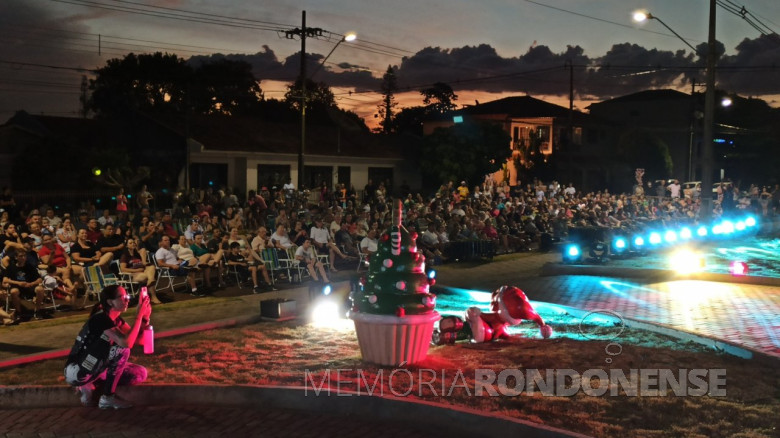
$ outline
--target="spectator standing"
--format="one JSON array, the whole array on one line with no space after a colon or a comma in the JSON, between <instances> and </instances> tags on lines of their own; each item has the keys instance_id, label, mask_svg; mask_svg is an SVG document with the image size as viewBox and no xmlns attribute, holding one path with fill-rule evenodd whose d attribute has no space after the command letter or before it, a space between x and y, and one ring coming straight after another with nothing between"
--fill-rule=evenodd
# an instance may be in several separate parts
<instances>
[{"instance_id":1,"label":"spectator standing","mask_svg":"<svg viewBox=\"0 0 780 438\"><path fill-rule=\"evenodd\" d=\"M128 205L127 207L128 201L126 194L125 196L124 188L120 188L117 196L116 197L116 204L117 202L116 210L118 215L121 212L128 212Z\"/></svg>"}]
</instances>

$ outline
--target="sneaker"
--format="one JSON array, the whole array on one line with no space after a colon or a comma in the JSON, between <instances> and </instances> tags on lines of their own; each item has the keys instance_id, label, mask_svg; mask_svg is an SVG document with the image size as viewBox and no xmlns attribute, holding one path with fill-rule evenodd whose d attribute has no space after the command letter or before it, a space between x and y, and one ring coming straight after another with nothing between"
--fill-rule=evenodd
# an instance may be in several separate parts
<instances>
[{"instance_id":1,"label":"sneaker","mask_svg":"<svg viewBox=\"0 0 780 438\"><path fill-rule=\"evenodd\" d=\"M110 396L105 395L101 396L100 400L98 405L100 409L107 409L111 408L116 409L122 409L131 408L133 405L115 394Z\"/></svg>"},{"instance_id":2,"label":"sneaker","mask_svg":"<svg viewBox=\"0 0 780 438\"><path fill-rule=\"evenodd\" d=\"M80 401L83 406L87 407L94 406L94 402L92 397L94 389L94 385L92 383L88 383L84 385L76 388L78 393L80 394Z\"/></svg>"},{"instance_id":3,"label":"sneaker","mask_svg":"<svg viewBox=\"0 0 780 438\"><path fill-rule=\"evenodd\" d=\"M256 294L262 293L262 288L259 286L254 286L253 289L253 293Z\"/></svg>"},{"instance_id":4,"label":"sneaker","mask_svg":"<svg viewBox=\"0 0 780 438\"><path fill-rule=\"evenodd\" d=\"M202 297L206 296L206 294L204 290L198 289L196 290L190 290L190 294L193 296L198 297Z\"/></svg>"}]
</instances>

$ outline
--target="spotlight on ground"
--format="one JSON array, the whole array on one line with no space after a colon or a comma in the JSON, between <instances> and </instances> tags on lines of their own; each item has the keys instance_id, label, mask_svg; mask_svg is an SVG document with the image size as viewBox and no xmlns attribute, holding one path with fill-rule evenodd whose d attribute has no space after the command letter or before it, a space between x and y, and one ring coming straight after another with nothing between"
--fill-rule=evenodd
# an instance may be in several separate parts
<instances>
[{"instance_id":1,"label":"spotlight on ground","mask_svg":"<svg viewBox=\"0 0 780 438\"><path fill-rule=\"evenodd\" d=\"M727 220L728 221L725 221L721 224L722 228L724 234L730 234L735 232L735 228L733 223L732 222Z\"/></svg>"},{"instance_id":2,"label":"spotlight on ground","mask_svg":"<svg viewBox=\"0 0 780 438\"><path fill-rule=\"evenodd\" d=\"M436 271L434 270L430 270L428 274L428 278L431 279L431 280L436 278Z\"/></svg>"},{"instance_id":3,"label":"spotlight on ground","mask_svg":"<svg viewBox=\"0 0 780 438\"><path fill-rule=\"evenodd\" d=\"M707 228L704 226L702 226L697 229L697 234L699 237L703 237L707 236L708 232Z\"/></svg>"},{"instance_id":4,"label":"spotlight on ground","mask_svg":"<svg viewBox=\"0 0 780 438\"><path fill-rule=\"evenodd\" d=\"M743 231L746 229L746 225L745 222L741 221L739 221L735 223L734 227L736 231Z\"/></svg>"},{"instance_id":5,"label":"spotlight on ground","mask_svg":"<svg viewBox=\"0 0 780 438\"><path fill-rule=\"evenodd\" d=\"M621 254L625 252L628 246L627 240L623 237L618 237L614 239L613 244L613 250L615 254Z\"/></svg>"},{"instance_id":6,"label":"spotlight on ground","mask_svg":"<svg viewBox=\"0 0 780 438\"><path fill-rule=\"evenodd\" d=\"M730 264L730 270L729 268L730 273L734 276L743 276L748 275L749 267L747 263L739 261L735 261Z\"/></svg>"},{"instance_id":7,"label":"spotlight on ground","mask_svg":"<svg viewBox=\"0 0 780 438\"><path fill-rule=\"evenodd\" d=\"M638 236L634 238L634 244L637 248L641 247L645 245L645 241L643 237L639 236Z\"/></svg>"},{"instance_id":8,"label":"spotlight on ground","mask_svg":"<svg viewBox=\"0 0 780 438\"><path fill-rule=\"evenodd\" d=\"M692 237L692 231L689 229L691 228L684 227L686 228L682 228L679 234L680 238L685 240L693 238Z\"/></svg>"},{"instance_id":9,"label":"spotlight on ground","mask_svg":"<svg viewBox=\"0 0 780 438\"><path fill-rule=\"evenodd\" d=\"M723 226L719 224L713 227L712 232L713 235L720 235L724 233Z\"/></svg>"},{"instance_id":10,"label":"spotlight on ground","mask_svg":"<svg viewBox=\"0 0 780 438\"><path fill-rule=\"evenodd\" d=\"M345 318L346 313L342 306L332 297L324 297L311 304L311 308L310 319L313 325L318 327L344 330L349 328L351 321Z\"/></svg>"},{"instance_id":11,"label":"spotlight on ground","mask_svg":"<svg viewBox=\"0 0 780 438\"><path fill-rule=\"evenodd\" d=\"M705 267L705 258L700 254L690 250L691 249L680 249L672 254L670 257L670 267L681 274L688 274L700 271Z\"/></svg>"},{"instance_id":12,"label":"spotlight on ground","mask_svg":"<svg viewBox=\"0 0 780 438\"><path fill-rule=\"evenodd\" d=\"M755 218L753 217L747 217L745 221L745 225L749 227L755 226L757 222Z\"/></svg>"},{"instance_id":13,"label":"spotlight on ground","mask_svg":"<svg viewBox=\"0 0 780 438\"><path fill-rule=\"evenodd\" d=\"M651 245L656 245L660 244L662 240L661 235L657 232L652 232L649 237L649 241Z\"/></svg>"},{"instance_id":14,"label":"spotlight on ground","mask_svg":"<svg viewBox=\"0 0 780 438\"><path fill-rule=\"evenodd\" d=\"M677 239L677 234L673 231L670 230L666 232L664 236L664 240L668 243L673 243L678 240Z\"/></svg>"},{"instance_id":15,"label":"spotlight on ground","mask_svg":"<svg viewBox=\"0 0 780 438\"><path fill-rule=\"evenodd\" d=\"M330 284L326 284L323 288L322 292L324 296L327 296L331 294L332 290L332 288Z\"/></svg>"},{"instance_id":16,"label":"spotlight on ground","mask_svg":"<svg viewBox=\"0 0 780 438\"><path fill-rule=\"evenodd\" d=\"M566 263L575 263L579 261L582 256L582 252L579 246L575 244L569 244L564 248L563 257L563 261Z\"/></svg>"}]
</instances>

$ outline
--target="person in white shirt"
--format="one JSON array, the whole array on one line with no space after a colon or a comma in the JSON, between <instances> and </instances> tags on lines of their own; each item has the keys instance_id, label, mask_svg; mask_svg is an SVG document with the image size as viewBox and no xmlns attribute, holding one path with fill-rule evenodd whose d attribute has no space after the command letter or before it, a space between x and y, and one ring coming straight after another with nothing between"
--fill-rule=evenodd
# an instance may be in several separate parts
<instances>
[{"instance_id":1,"label":"person in white shirt","mask_svg":"<svg viewBox=\"0 0 780 438\"><path fill-rule=\"evenodd\" d=\"M360 244L360 248L362 253L369 255L376 253L378 249L378 241L376 237L376 230L372 229L368 233L366 237L361 240Z\"/></svg>"},{"instance_id":2,"label":"person in white shirt","mask_svg":"<svg viewBox=\"0 0 780 438\"><path fill-rule=\"evenodd\" d=\"M295 186L292 183L290 178L288 178L287 182L284 184L282 188L284 192L287 203L289 204L292 199L294 195L295 190Z\"/></svg>"},{"instance_id":3,"label":"person in white shirt","mask_svg":"<svg viewBox=\"0 0 780 438\"><path fill-rule=\"evenodd\" d=\"M572 183L569 183L568 187L565 189L564 190L564 194L567 195L573 196L576 192L576 189L574 188Z\"/></svg>"},{"instance_id":4,"label":"person in white shirt","mask_svg":"<svg viewBox=\"0 0 780 438\"><path fill-rule=\"evenodd\" d=\"M272 246L279 249L288 249L293 245L285 228L284 225L279 225L275 233L271 235L270 240Z\"/></svg>"},{"instance_id":5,"label":"person in white shirt","mask_svg":"<svg viewBox=\"0 0 780 438\"><path fill-rule=\"evenodd\" d=\"M163 235L159 243L159 248L155 254L155 257L157 265L162 268L168 268L172 274L179 276L186 276L191 289L191 294L198 296L203 296L204 294L198 292L196 283L195 282L195 271L184 269L182 266L186 261L179 259L174 251L172 251L170 237L166 235Z\"/></svg>"},{"instance_id":6,"label":"person in white shirt","mask_svg":"<svg viewBox=\"0 0 780 438\"><path fill-rule=\"evenodd\" d=\"M680 199L681 187L679 183L678 180L675 179L667 188L667 190L671 192L671 197L674 199Z\"/></svg>"},{"instance_id":7,"label":"person in white shirt","mask_svg":"<svg viewBox=\"0 0 780 438\"><path fill-rule=\"evenodd\" d=\"M298 247L295 254L295 259L306 265L307 269L313 280L319 281L317 274L318 271L321 276L323 281L326 283L330 282L325 271L324 266L317 258L312 246L312 239L305 239L303 246Z\"/></svg>"},{"instance_id":8,"label":"person in white shirt","mask_svg":"<svg viewBox=\"0 0 780 438\"><path fill-rule=\"evenodd\" d=\"M330 269L334 272L338 272L334 265L336 255L343 259L352 259L352 257L346 255L336 246L331 237L329 230L323 226L323 222L321 218L315 218L315 226L312 227L310 231L310 236L314 247L318 253L323 254L327 252L329 255L331 263Z\"/></svg>"}]
</instances>

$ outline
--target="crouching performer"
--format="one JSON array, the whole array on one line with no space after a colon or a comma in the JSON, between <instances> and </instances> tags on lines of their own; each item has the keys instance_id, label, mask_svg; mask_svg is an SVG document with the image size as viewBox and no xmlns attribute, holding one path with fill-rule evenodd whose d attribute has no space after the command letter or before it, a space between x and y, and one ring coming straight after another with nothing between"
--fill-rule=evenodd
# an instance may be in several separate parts
<instances>
[{"instance_id":1,"label":"crouching performer","mask_svg":"<svg viewBox=\"0 0 780 438\"><path fill-rule=\"evenodd\" d=\"M140 297L133 326L129 325L120 315L128 309L129 297L124 287L113 285L105 287L100 295L100 303L94 306L89 318L80 331L68 357L64 371L66 383L78 389L81 403L85 406L94 406L93 393L96 389L95 383L102 384L102 392L97 405L102 409L117 409L128 408L132 405L115 394L118 385L136 385L146 380L147 374L146 368L128 361L132 347L140 336L139 332L148 323L151 312L151 307L148 296Z\"/></svg>"}]
</instances>

